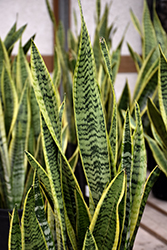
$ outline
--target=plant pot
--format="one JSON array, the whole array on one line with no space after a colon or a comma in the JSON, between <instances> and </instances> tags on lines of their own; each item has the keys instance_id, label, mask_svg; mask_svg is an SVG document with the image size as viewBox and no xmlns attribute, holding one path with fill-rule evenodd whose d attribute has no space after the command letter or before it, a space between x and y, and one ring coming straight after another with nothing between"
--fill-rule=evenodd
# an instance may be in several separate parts
<instances>
[{"instance_id":1,"label":"plant pot","mask_svg":"<svg viewBox=\"0 0 167 250\"><path fill-rule=\"evenodd\" d=\"M8 238L9 234L10 222L9 213L12 214L12 210L8 209L0 209L0 249L4 250L8 250ZM19 216L21 220L22 213L22 210L18 210Z\"/></svg>"}]
</instances>

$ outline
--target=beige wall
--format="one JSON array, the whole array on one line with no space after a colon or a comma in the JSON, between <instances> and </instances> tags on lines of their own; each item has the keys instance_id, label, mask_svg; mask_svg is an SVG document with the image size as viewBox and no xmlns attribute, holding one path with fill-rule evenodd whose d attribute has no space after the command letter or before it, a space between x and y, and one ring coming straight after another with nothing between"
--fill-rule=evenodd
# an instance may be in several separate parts
<instances>
[{"instance_id":1,"label":"beige wall","mask_svg":"<svg viewBox=\"0 0 167 250\"><path fill-rule=\"evenodd\" d=\"M122 49L122 55L130 55L126 43L128 42L137 53L141 53L141 42L140 37L133 25L131 21L129 9L131 8L140 21L142 20L143 0L113 0L110 11L109 23L115 22L115 27L117 27L117 31L113 38L113 49L115 49L120 41L126 26L129 22L129 26L125 38ZM85 21L86 22L91 39L93 41L95 26L94 18L96 5L96 0L82 0L82 5ZM127 77L130 87L131 91L133 94L134 85L136 80L137 74L135 73L119 73L116 80L115 87L117 98L119 98L125 83ZM79 11L78 4L77 0L71 0L71 14L75 8L78 20L78 31L80 27L80 16ZM102 10L103 14L105 4L110 2L110 0L101 0ZM74 22L73 15L71 15L71 27L74 32Z\"/></svg>"},{"instance_id":2,"label":"beige wall","mask_svg":"<svg viewBox=\"0 0 167 250\"><path fill-rule=\"evenodd\" d=\"M49 55L53 54L53 27L48 14L45 2L45 0L0 0L0 36L3 41L5 36L16 20L16 16L18 20L18 28L24 24L28 24L26 29L23 35L23 45L35 32L36 34L35 42L41 54L45 55ZM14 50L14 53L17 53L17 45ZM50 0L51 5L53 0Z\"/></svg>"}]
</instances>

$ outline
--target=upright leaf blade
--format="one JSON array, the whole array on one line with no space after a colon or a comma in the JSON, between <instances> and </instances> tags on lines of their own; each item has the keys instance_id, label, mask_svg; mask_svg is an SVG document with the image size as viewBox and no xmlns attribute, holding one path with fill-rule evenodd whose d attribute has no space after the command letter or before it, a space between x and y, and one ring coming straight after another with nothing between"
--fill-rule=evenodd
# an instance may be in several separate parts
<instances>
[{"instance_id":1,"label":"upright leaf blade","mask_svg":"<svg viewBox=\"0 0 167 250\"><path fill-rule=\"evenodd\" d=\"M86 233L84 242L83 247L82 249L85 250L98 250L98 248L96 242L92 233L89 229L88 227L87 233Z\"/></svg>"},{"instance_id":2,"label":"upright leaf blade","mask_svg":"<svg viewBox=\"0 0 167 250\"><path fill-rule=\"evenodd\" d=\"M95 239L97 245L99 249L117 249L120 230L119 225L119 215L118 213L119 205L123 197L125 189L125 172L121 171L110 183L102 195L100 200L97 206L93 217L89 228L93 235Z\"/></svg>"},{"instance_id":3,"label":"upright leaf blade","mask_svg":"<svg viewBox=\"0 0 167 250\"><path fill-rule=\"evenodd\" d=\"M47 170L51 188L53 198L54 206L56 211L57 217L57 231L56 229L57 237L57 242L58 246L63 248L64 249L65 249L66 243L66 231L65 218L63 202L62 191L61 187L60 170L61 166L60 164L59 151L52 137L43 117L41 115L41 125L42 137L43 147L46 165Z\"/></svg>"},{"instance_id":4,"label":"upright leaf blade","mask_svg":"<svg viewBox=\"0 0 167 250\"><path fill-rule=\"evenodd\" d=\"M52 238L50 229L48 223L46 219L46 217L44 209L44 203L40 192L39 183L36 173L35 174L34 183L35 201L35 213L41 227L48 247L48 250L55 250L54 244Z\"/></svg>"},{"instance_id":5,"label":"upright leaf blade","mask_svg":"<svg viewBox=\"0 0 167 250\"><path fill-rule=\"evenodd\" d=\"M39 52L33 41L32 40L31 53L31 64L33 80L33 85L37 101L41 112L48 126L52 131L52 132L56 137L59 143L60 143L61 133L61 127L58 114L58 101L56 95L55 89L53 84L49 73Z\"/></svg>"},{"instance_id":6,"label":"upright leaf blade","mask_svg":"<svg viewBox=\"0 0 167 250\"><path fill-rule=\"evenodd\" d=\"M140 223L144 210L147 200L149 194L154 184L158 178L160 174L161 170L157 167L155 167L148 177L146 182L145 185L142 197L141 205L140 206L140 210L137 221L135 229L129 245L131 250L133 247L134 241L139 227Z\"/></svg>"},{"instance_id":7,"label":"upright leaf blade","mask_svg":"<svg viewBox=\"0 0 167 250\"><path fill-rule=\"evenodd\" d=\"M131 184L132 198L131 212L131 216L130 221L131 221L130 230L130 240L132 236L135 229L135 226L137 222L137 219L139 212L141 202L141 198L143 193L146 177L147 163L146 153L145 146L144 137L141 119L140 114L140 110L138 105L136 102L135 116L136 114L136 127L135 131L133 135L133 168Z\"/></svg>"},{"instance_id":8,"label":"upright leaf blade","mask_svg":"<svg viewBox=\"0 0 167 250\"><path fill-rule=\"evenodd\" d=\"M96 205L100 198L104 188L107 183L110 179L109 158L108 147L105 122L102 105L96 80L95 69L95 64L91 45L90 40L82 12L80 1L79 1L82 25L81 35L80 40L80 45L76 67L74 77L74 83L73 92L74 102L75 118L76 124L79 149L80 150L82 163L84 168L90 189L95 205Z\"/></svg>"},{"instance_id":9,"label":"upright leaf blade","mask_svg":"<svg viewBox=\"0 0 167 250\"><path fill-rule=\"evenodd\" d=\"M16 202L18 206L20 205L22 198L24 187L25 178L27 167L27 160L24 154L24 150L27 150L28 144L28 140L30 124L30 108L28 100L28 86L29 85L25 84L20 101L16 120L13 132L9 150L10 163L12 171L11 178L13 197L13 201L15 205Z\"/></svg>"},{"instance_id":10,"label":"upright leaf blade","mask_svg":"<svg viewBox=\"0 0 167 250\"><path fill-rule=\"evenodd\" d=\"M44 250L48 250L47 244L42 230L36 217L35 212L35 208L34 191L32 187L31 187L26 196L24 205L22 218L21 222L22 240L22 249L25 250L39 249Z\"/></svg>"},{"instance_id":11,"label":"upright leaf blade","mask_svg":"<svg viewBox=\"0 0 167 250\"><path fill-rule=\"evenodd\" d=\"M21 250L21 233L20 224L17 208L16 204L14 210L13 208L12 216L10 224L10 228L8 242L8 249L10 250L14 250L16 249Z\"/></svg>"},{"instance_id":12,"label":"upright leaf blade","mask_svg":"<svg viewBox=\"0 0 167 250\"><path fill-rule=\"evenodd\" d=\"M162 51L161 47L160 50L160 58L159 75L158 79L159 97L159 103L162 116L163 119L167 130L167 104L166 99L167 93L166 89L167 77L167 70L166 72L167 66L167 61L163 52Z\"/></svg>"}]
</instances>

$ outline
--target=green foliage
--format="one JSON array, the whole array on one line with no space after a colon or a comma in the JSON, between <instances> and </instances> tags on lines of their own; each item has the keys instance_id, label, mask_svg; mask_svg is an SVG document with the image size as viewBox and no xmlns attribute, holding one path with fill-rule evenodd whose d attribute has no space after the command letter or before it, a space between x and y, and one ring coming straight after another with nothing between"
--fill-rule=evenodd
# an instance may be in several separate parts
<instances>
[{"instance_id":1,"label":"green foliage","mask_svg":"<svg viewBox=\"0 0 167 250\"><path fill-rule=\"evenodd\" d=\"M128 44L129 51L134 62L136 67L137 73L138 73L133 95L132 99L129 103L130 107L130 111L134 119L135 113L135 101L137 101L139 105L143 123L144 131L148 133L150 129L150 125L149 120L146 113L147 107L147 97L151 98L155 103L157 100L158 73L159 61L159 57L160 53L159 52L158 45L160 44L165 54L166 53L167 43L167 36L163 28L156 12L155 5L153 7L153 22L151 19L149 10L147 5L147 1L145 0L144 1L142 24L141 25L139 21L131 9L130 14L131 18L134 25L136 29L139 33L141 38L142 46L142 54L140 55L135 52L132 47ZM122 104L121 109L127 110L125 105L124 109Z\"/></svg>"},{"instance_id":2,"label":"green foliage","mask_svg":"<svg viewBox=\"0 0 167 250\"><path fill-rule=\"evenodd\" d=\"M26 54L30 47L30 39L23 47L21 43L21 37L27 25L25 25L18 30L16 28L16 22L8 33L4 41L0 41L0 115L1 119L0 126L0 201L0 208L5 208L12 209L16 203L19 209L22 205L27 186L29 189L28 183L29 177L31 177L29 170L30 167L27 163L27 158L25 157L24 150L29 150L32 154L37 156L38 140L40 129L39 108L37 103L32 85L32 77L29 65L26 59ZM16 55L13 61L11 55L15 42L20 40L17 57ZM26 181L28 185L25 185Z\"/></svg>"},{"instance_id":3,"label":"green foliage","mask_svg":"<svg viewBox=\"0 0 167 250\"><path fill-rule=\"evenodd\" d=\"M166 97L167 96L166 89L166 74L167 60L161 48L160 49L160 58L158 76L158 96L159 104L158 109L155 105L151 99L148 99L147 106L148 115L150 120L152 132L152 137L146 134L146 138L151 149L154 157L161 170L167 175L167 166L166 162L167 158L166 159L167 145L167 118Z\"/></svg>"},{"instance_id":4,"label":"green foliage","mask_svg":"<svg viewBox=\"0 0 167 250\"><path fill-rule=\"evenodd\" d=\"M130 125L130 113L127 109L124 123L121 147L121 159L119 167L116 166L116 156L118 148L118 139L117 126L118 122L117 107L112 79L112 67L111 58L105 40L100 38L100 46L105 70L107 74L109 90L108 94L112 100L109 118L107 123L100 87L97 81L96 67L93 50L83 15L80 1L78 1L81 15L81 32L77 58L74 74L73 92L74 114L79 153L89 189L89 204L86 203L73 170L64 153L62 141L62 118L62 108L59 109L58 89L54 84L38 50L33 40L31 47L31 61L34 91L40 109L42 140L46 169L26 150L27 158L35 172L34 183L28 192L25 199L21 224L21 236L17 224L12 223L15 219L15 210L12 216L10 232L17 232L17 238L13 237L14 233L10 233L9 242L11 246L16 244L18 237L22 244L22 249L36 249L37 245L41 249L60 249L132 249L141 218L148 195L160 172L156 166L146 181L146 154L143 129L141 119L139 105L135 102L135 118L136 124L133 131ZM44 214L45 205L49 206L48 213L53 219L55 230L50 230ZM47 199L43 206L43 198Z\"/></svg>"},{"instance_id":5,"label":"green foliage","mask_svg":"<svg viewBox=\"0 0 167 250\"><path fill-rule=\"evenodd\" d=\"M74 13L74 18L76 29L75 35L72 30L68 30L67 39L68 47L68 51L66 51L65 46L65 33L63 25L61 21L59 21L59 24L56 24L53 13L49 4L48 0L46 0L47 9L51 19L54 25L55 31L55 42L56 46L55 51L55 57L56 59L54 64L53 83L56 84L55 78L62 78L63 94L66 93L66 103L65 108L64 123L68 122L68 142L73 144L77 144L76 131L74 118L73 97L73 84L74 72L76 64L79 47L81 36L81 34L77 35L77 20L75 11ZM103 60L100 48L99 39L101 37L105 37L106 42L110 52L112 45L112 38L116 31L114 23L109 24L108 20L110 15L111 3L105 5L104 13L101 13L101 0L96 0L95 26L95 35L93 41L93 50L95 61L95 67L97 72L96 79L98 79L101 90L105 88L107 91L103 94L106 96L102 97L105 99L104 107L108 100L108 92L110 91L108 85L108 80L105 78L106 74L104 67ZM113 71L112 81L115 82L116 75L118 71L120 62L120 55L123 39L123 37L115 51L110 54ZM104 114L107 116L108 111Z\"/></svg>"}]
</instances>

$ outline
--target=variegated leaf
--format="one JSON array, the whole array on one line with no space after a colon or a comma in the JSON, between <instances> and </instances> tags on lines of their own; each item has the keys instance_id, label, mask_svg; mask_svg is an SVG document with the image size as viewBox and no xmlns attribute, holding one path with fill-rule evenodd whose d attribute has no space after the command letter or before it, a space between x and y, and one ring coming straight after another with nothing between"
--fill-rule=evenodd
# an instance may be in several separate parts
<instances>
[{"instance_id":1,"label":"variegated leaf","mask_svg":"<svg viewBox=\"0 0 167 250\"><path fill-rule=\"evenodd\" d=\"M105 189L97 206L93 217L89 228L93 235L95 239L98 249L111 249L116 250L118 246L119 235L120 231L119 218L118 209L119 211L119 205L123 197L125 190L125 172L121 171L109 184L107 188Z\"/></svg>"},{"instance_id":2,"label":"variegated leaf","mask_svg":"<svg viewBox=\"0 0 167 250\"><path fill-rule=\"evenodd\" d=\"M35 200L33 187L31 187L26 196L24 204L22 217L21 222L22 242L22 250L28 250L37 249L44 250L48 250L47 244L42 230L36 217L35 212Z\"/></svg>"},{"instance_id":3,"label":"variegated leaf","mask_svg":"<svg viewBox=\"0 0 167 250\"><path fill-rule=\"evenodd\" d=\"M133 156L133 166L131 182L131 186L132 202L131 206L130 227L130 240L132 236L136 225L140 207L142 195L143 194L146 177L147 165L147 161L145 145L144 137L141 119L140 114L140 109L137 103L136 104L135 112L136 118L136 128L133 135L133 152L132 150Z\"/></svg>"},{"instance_id":4,"label":"variegated leaf","mask_svg":"<svg viewBox=\"0 0 167 250\"><path fill-rule=\"evenodd\" d=\"M10 224L9 236L8 241L8 249L10 250L14 250L16 249L21 250L21 235L20 222L17 209L17 208L16 204L13 210L11 219Z\"/></svg>"},{"instance_id":5,"label":"variegated leaf","mask_svg":"<svg viewBox=\"0 0 167 250\"><path fill-rule=\"evenodd\" d=\"M106 130L106 126L104 116L103 109L99 92L98 85L96 81L95 67L95 63L92 49L90 40L86 26L83 16L81 6L79 1L82 25L81 32L80 42L80 46L78 54L78 58L75 71L74 78L73 96L74 98L74 109L77 133L78 143L82 162L86 176L90 189L90 196L92 195L95 207L100 198L104 188L110 179L109 153Z\"/></svg>"}]
</instances>

